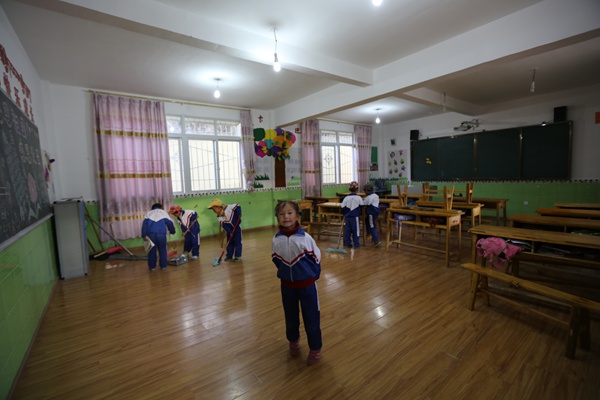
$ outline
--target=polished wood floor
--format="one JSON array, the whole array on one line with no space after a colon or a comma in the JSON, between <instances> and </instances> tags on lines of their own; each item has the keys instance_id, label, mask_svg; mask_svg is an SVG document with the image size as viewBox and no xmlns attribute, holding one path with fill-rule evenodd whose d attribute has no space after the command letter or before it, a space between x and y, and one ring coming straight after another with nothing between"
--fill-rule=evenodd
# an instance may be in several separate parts
<instances>
[{"instance_id":1,"label":"polished wood floor","mask_svg":"<svg viewBox=\"0 0 600 400\"><path fill-rule=\"evenodd\" d=\"M592 320L592 350L577 349L575 361L563 357L566 331L549 321L535 319L496 301L488 308L477 302L474 312L466 309L469 275L455 260L446 269L442 254L417 249L364 247L344 254L326 252L336 241L318 241L323 254L323 272L318 284L322 315L323 347L321 363L310 367L306 365L307 347L303 340L300 358L288 356L278 281L270 257L272 229L244 233L243 261L210 266L221 250L217 239L202 239L200 260L150 273L144 261L92 261L88 277L59 281L25 365L13 391L13 399L409 399L600 399L600 320ZM463 261L469 261L468 234L463 247Z\"/></svg>"}]
</instances>

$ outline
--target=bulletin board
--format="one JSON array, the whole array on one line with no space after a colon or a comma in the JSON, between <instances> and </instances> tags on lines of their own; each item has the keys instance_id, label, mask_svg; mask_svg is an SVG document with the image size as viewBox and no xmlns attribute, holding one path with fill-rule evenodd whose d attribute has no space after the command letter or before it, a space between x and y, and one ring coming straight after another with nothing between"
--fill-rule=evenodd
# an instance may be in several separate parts
<instances>
[{"instance_id":1,"label":"bulletin board","mask_svg":"<svg viewBox=\"0 0 600 400\"><path fill-rule=\"evenodd\" d=\"M2 90L0 92L0 249L6 247L8 241L51 214L51 208L44 175L44 167L37 128Z\"/></svg>"}]
</instances>

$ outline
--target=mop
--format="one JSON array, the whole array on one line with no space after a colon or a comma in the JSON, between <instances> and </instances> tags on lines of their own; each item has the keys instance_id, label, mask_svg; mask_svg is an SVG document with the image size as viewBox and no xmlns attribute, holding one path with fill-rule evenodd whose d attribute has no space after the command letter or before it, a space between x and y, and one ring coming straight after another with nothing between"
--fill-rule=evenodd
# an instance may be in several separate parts
<instances>
[{"instance_id":1,"label":"mop","mask_svg":"<svg viewBox=\"0 0 600 400\"><path fill-rule=\"evenodd\" d=\"M240 221L240 218L238 218L229 238L219 257L215 258L215 259L212 264L213 267L219 265L221 261L230 242L231 241Z\"/></svg>"},{"instance_id":2,"label":"mop","mask_svg":"<svg viewBox=\"0 0 600 400\"><path fill-rule=\"evenodd\" d=\"M344 218L341 223L340 228L340 230L337 243L337 248L333 248L331 247L326 249L326 252L333 253L338 253L347 254L348 252L344 249L340 249L341 240L345 223L345 215Z\"/></svg>"},{"instance_id":3,"label":"mop","mask_svg":"<svg viewBox=\"0 0 600 400\"><path fill-rule=\"evenodd\" d=\"M105 255L108 254L108 258L112 259L125 260L147 260L147 255L135 255L130 251L121 243L109 232L105 229L97 222L91 218L88 219L97 226L110 237L113 241L119 245L110 249L106 251ZM112 254L121 250L125 250L129 255L127 256L120 254Z\"/></svg>"}]
</instances>

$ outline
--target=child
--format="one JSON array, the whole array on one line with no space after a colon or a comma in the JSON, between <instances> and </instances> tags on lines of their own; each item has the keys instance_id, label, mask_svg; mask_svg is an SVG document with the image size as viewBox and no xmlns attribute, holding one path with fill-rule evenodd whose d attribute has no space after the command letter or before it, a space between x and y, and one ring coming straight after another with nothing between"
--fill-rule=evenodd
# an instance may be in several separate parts
<instances>
[{"instance_id":1,"label":"child","mask_svg":"<svg viewBox=\"0 0 600 400\"><path fill-rule=\"evenodd\" d=\"M368 183L364 185L363 189L366 195L363 201L366 209L366 218L365 222L368 234L371 234L372 241L375 247L379 247L380 243L376 225L376 221L380 212L379 205L379 196L374 192L374 188L372 184Z\"/></svg>"},{"instance_id":2,"label":"child","mask_svg":"<svg viewBox=\"0 0 600 400\"><path fill-rule=\"evenodd\" d=\"M356 181L352 181L349 186L350 194L343 198L341 210L345 218L344 243L346 247L352 247L353 244L355 248L360 248L360 223L359 219L361 215L361 208L364 204L362 198L356 193L358 189L358 184Z\"/></svg>"},{"instance_id":3,"label":"child","mask_svg":"<svg viewBox=\"0 0 600 400\"><path fill-rule=\"evenodd\" d=\"M148 238L155 244L148 253L148 266L150 271L156 270L157 252L158 251L160 270L166 269L168 263L167 252L167 231L173 234L176 232L174 224L167 212L163 210L163 206L159 203L155 203L150 211L146 214L143 222L141 235L144 239Z\"/></svg>"},{"instance_id":4,"label":"child","mask_svg":"<svg viewBox=\"0 0 600 400\"><path fill-rule=\"evenodd\" d=\"M200 235L200 226L198 220L198 214L193 210L182 210L181 206L174 205L169 208L169 214L174 215L177 219L180 225L184 239L184 252L187 253L192 252L191 260L195 260L199 258Z\"/></svg>"},{"instance_id":5,"label":"child","mask_svg":"<svg viewBox=\"0 0 600 400\"><path fill-rule=\"evenodd\" d=\"M322 338L320 326L320 308L316 281L320 278L321 268L320 261L321 255L320 250L311 236L303 231L299 224L300 212L297 202L283 201L276 206L275 211L279 226L279 231L275 235L272 242L272 260L278 270L277 275L281 282L281 290L286 326L286 336L289 343L289 351L291 356L297 356L299 352L300 320L299 316L301 307L304 325L310 350L307 360L308 365L314 365L319 361L322 344Z\"/></svg>"},{"instance_id":6,"label":"child","mask_svg":"<svg viewBox=\"0 0 600 400\"><path fill-rule=\"evenodd\" d=\"M214 199L207 208L214 211L224 230L226 231L228 243L226 250L226 257L224 261L234 260L234 262L240 260L242 255L242 247L241 206L234 204L225 205L220 199Z\"/></svg>"}]
</instances>

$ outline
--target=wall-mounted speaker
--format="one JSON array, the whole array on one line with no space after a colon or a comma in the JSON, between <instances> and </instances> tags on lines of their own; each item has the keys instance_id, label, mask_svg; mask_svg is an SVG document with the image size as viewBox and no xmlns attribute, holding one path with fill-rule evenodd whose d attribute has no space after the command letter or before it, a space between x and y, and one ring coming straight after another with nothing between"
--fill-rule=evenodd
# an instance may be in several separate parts
<instances>
[{"instance_id":1,"label":"wall-mounted speaker","mask_svg":"<svg viewBox=\"0 0 600 400\"><path fill-rule=\"evenodd\" d=\"M553 122L566 122L567 120L567 106L563 106L559 107L555 107L554 110L554 117Z\"/></svg>"},{"instance_id":2,"label":"wall-mounted speaker","mask_svg":"<svg viewBox=\"0 0 600 400\"><path fill-rule=\"evenodd\" d=\"M418 141L419 139L419 130L410 130L410 140L413 141Z\"/></svg>"}]
</instances>

